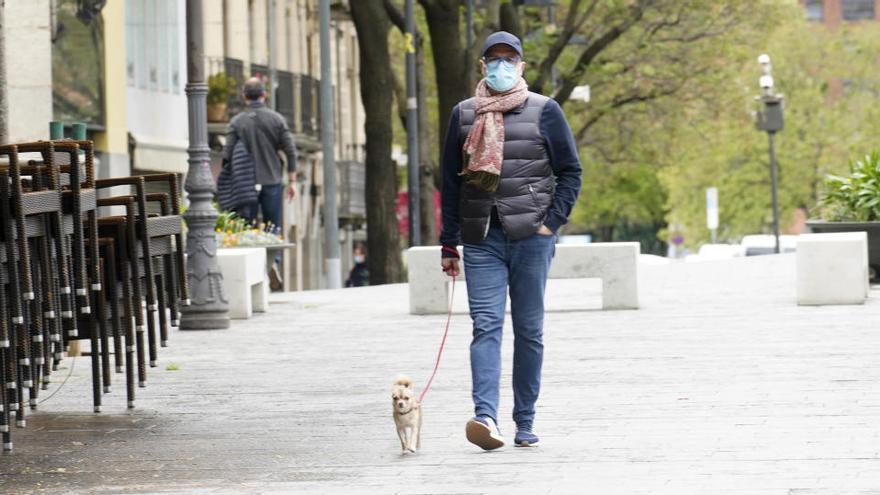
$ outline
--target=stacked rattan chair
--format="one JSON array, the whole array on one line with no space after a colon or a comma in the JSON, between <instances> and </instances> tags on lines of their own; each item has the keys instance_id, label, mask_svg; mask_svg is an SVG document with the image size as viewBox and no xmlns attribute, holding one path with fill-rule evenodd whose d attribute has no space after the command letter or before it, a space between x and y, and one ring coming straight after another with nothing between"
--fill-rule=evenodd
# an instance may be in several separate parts
<instances>
[{"instance_id":1,"label":"stacked rattan chair","mask_svg":"<svg viewBox=\"0 0 880 495\"><path fill-rule=\"evenodd\" d=\"M144 388L148 366L156 366L158 347L167 344L169 326L177 326L179 305L188 303L177 175L166 174L95 180L94 147L92 142L60 140L0 146L0 190L0 340L0 426L5 450L11 450L11 425L25 427L25 399L32 410L38 406L40 389L45 390L73 340L89 340L92 377L92 398L95 412L101 412L102 395L111 392L112 369L125 375L128 408L135 405L135 381ZM98 198L99 190L119 186L130 186L129 194ZM161 182L167 185L167 192L146 194L146 182ZM102 216L97 212L104 206L124 210L123 214ZM148 214L148 203L158 203L160 214Z\"/></svg>"}]
</instances>

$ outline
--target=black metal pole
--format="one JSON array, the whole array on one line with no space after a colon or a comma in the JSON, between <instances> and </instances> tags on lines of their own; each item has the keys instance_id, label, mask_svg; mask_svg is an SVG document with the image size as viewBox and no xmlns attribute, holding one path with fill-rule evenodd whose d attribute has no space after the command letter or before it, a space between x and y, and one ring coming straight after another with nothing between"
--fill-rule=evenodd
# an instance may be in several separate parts
<instances>
[{"instance_id":1,"label":"black metal pole","mask_svg":"<svg viewBox=\"0 0 880 495\"><path fill-rule=\"evenodd\" d=\"M189 142L189 163L185 186L190 203L184 215L188 229L186 238L187 276L191 297L181 309L180 330L221 329L229 327L228 302L224 288L222 275L217 264L214 228L218 215L213 205L215 186L210 167L210 150L208 144L206 99L208 87L205 81L203 46L203 15L202 0L186 0L187 53L187 84L185 90L188 102Z\"/></svg>"},{"instance_id":2,"label":"black metal pole","mask_svg":"<svg viewBox=\"0 0 880 495\"><path fill-rule=\"evenodd\" d=\"M408 43L406 49L407 111L407 142L408 164L408 203L409 225L409 238L411 246L421 246L420 231L420 206L419 173L418 126L418 104L416 82L416 55L415 51L416 39L416 34L414 14L414 0L406 0L405 8L406 24Z\"/></svg>"},{"instance_id":3,"label":"black metal pole","mask_svg":"<svg viewBox=\"0 0 880 495\"><path fill-rule=\"evenodd\" d=\"M778 177L774 138L775 136L775 132L768 132L770 161L772 197L773 219L773 224L775 240L775 253L780 254L779 214L778 205L778 195L777 191L778 185Z\"/></svg>"}]
</instances>

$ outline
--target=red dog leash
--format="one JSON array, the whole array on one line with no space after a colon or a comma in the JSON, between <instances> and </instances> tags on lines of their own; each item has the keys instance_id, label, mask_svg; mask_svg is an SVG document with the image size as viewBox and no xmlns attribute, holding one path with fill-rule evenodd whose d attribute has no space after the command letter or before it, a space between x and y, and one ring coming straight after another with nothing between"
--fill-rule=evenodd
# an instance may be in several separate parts
<instances>
[{"instance_id":1,"label":"red dog leash","mask_svg":"<svg viewBox=\"0 0 880 495\"><path fill-rule=\"evenodd\" d=\"M441 356L444 348L450 325L452 313L452 307L454 299L454 293L456 276L452 275L452 283L447 320L444 333L438 352L433 371L426 385L423 389L419 397L419 403L421 403L432 383L438 369Z\"/></svg>"}]
</instances>

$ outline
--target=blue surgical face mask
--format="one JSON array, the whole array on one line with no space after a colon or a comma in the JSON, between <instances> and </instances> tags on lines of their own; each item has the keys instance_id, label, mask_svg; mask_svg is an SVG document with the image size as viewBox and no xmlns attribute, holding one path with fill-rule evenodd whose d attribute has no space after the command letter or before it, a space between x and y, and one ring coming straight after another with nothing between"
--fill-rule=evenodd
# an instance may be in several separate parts
<instances>
[{"instance_id":1,"label":"blue surgical face mask","mask_svg":"<svg viewBox=\"0 0 880 495\"><path fill-rule=\"evenodd\" d=\"M501 61L494 62L486 65L486 82L489 87L495 91L500 92L505 92L511 89L517 84L521 77L518 70L518 64L511 64Z\"/></svg>"}]
</instances>

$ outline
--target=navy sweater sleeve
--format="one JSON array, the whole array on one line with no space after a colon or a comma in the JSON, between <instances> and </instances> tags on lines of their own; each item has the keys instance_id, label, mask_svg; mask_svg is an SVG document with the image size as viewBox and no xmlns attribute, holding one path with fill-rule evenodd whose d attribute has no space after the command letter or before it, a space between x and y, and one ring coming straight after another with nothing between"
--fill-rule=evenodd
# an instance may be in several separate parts
<instances>
[{"instance_id":1,"label":"navy sweater sleeve","mask_svg":"<svg viewBox=\"0 0 880 495\"><path fill-rule=\"evenodd\" d=\"M460 134L460 114L459 107L457 104L453 109L450 117L442 154L442 193L441 197L442 227L440 238L441 245L447 248L456 249L460 241L459 201L462 178L459 174L463 163ZM443 249L443 257L455 257L449 249Z\"/></svg>"},{"instance_id":2,"label":"navy sweater sleeve","mask_svg":"<svg viewBox=\"0 0 880 495\"><path fill-rule=\"evenodd\" d=\"M541 116L540 131L546 142L551 165L556 181L555 197L544 223L552 232L557 232L560 227L566 223L579 194L581 187L581 166L576 145L572 133L561 108L556 101L551 99L545 106Z\"/></svg>"}]
</instances>

